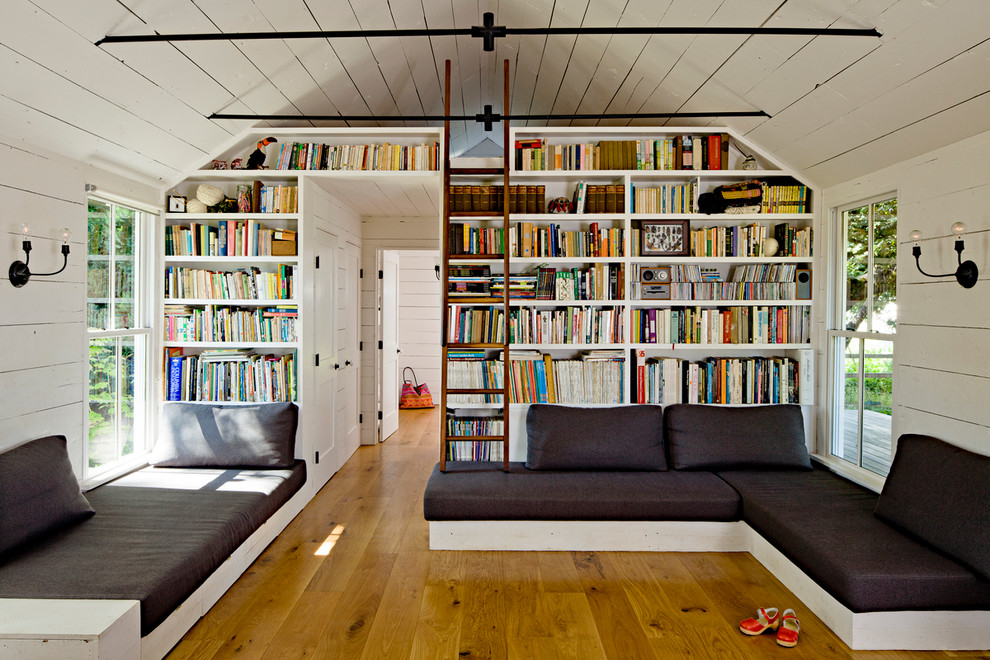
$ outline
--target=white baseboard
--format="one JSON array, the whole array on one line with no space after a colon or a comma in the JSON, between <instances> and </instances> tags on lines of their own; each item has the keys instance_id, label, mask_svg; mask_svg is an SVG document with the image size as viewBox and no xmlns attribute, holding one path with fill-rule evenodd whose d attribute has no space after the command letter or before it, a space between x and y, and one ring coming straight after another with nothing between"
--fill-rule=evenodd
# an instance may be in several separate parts
<instances>
[{"instance_id":1,"label":"white baseboard","mask_svg":"<svg viewBox=\"0 0 990 660\"><path fill-rule=\"evenodd\" d=\"M430 521L430 550L460 550L553 551L722 551L727 552L748 550L748 527L742 522L659 521L647 522L594 521Z\"/></svg>"},{"instance_id":2,"label":"white baseboard","mask_svg":"<svg viewBox=\"0 0 990 660\"><path fill-rule=\"evenodd\" d=\"M436 550L553 551L749 552L853 650L990 650L990 611L910 611L854 613L834 598L745 522L629 522L607 521L430 521L430 549Z\"/></svg>"}]
</instances>

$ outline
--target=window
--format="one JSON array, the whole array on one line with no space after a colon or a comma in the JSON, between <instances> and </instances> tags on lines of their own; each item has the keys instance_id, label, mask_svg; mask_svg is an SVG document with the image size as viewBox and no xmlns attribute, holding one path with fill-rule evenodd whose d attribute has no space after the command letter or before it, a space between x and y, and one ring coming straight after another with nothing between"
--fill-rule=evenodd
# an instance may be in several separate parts
<instances>
[{"instance_id":1,"label":"window","mask_svg":"<svg viewBox=\"0 0 990 660\"><path fill-rule=\"evenodd\" d=\"M836 285L829 336L831 407L831 438L829 453L835 458L883 477L888 473L891 460L891 427L893 380L893 360L896 332L897 308L896 304L897 198L892 196L885 197L839 209L834 268Z\"/></svg>"},{"instance_id":2,"label":"window","mask_svg":"<svg viewBox=\"0 0 990 660\"><path fill-rule=\"evenodd\" d=\"M113 202L90 197L88 201L87 314L89 362L88 415L89 436L87 446L86 478L93 479L112 471L145 453L146 423L148 416L150 330L144 305L145 238L149 233L151 215Z\"/></svg>"}]
</instances>

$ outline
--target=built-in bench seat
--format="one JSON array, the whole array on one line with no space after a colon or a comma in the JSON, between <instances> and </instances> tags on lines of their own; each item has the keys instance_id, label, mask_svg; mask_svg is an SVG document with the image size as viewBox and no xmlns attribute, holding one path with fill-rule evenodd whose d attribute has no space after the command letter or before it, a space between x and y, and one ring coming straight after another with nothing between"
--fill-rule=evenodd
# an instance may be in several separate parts
<instances>
[{"instance_id":1,"label":"built-in bench seat","mask_svg":"<svg viewBox=\"0 0 990 660\"><path fill-rule=\"evenodd\" d=\"M529 471L522 462L510 462L508 472L490 470L476 462L447 462L445 474L440 474L439 465L435 467L424 496L424 509L427 520L499 520L734 521L739 519L739 497L731 487L712 473L663 471Z\"/></svg>"},{"instance_id":2,"label":"built-in bench seat","mask_svg":"<svg viewBox=\"0 0 990 660\"><path fill-rule=\"evenodd\" d=\"M141 637L147 636L207 579L242 543L297 492L305 482L305 463L298 460L290 470L237 470L165 468L147 468L86 493L86 498L96 513L88 520L61 530L15 552L0 563L0 598L83 599L139 600L140 604Z\"/></svg>"},{"instance_id":3,"label":"built-in bench seat","mask_svg":"<svg viewBox=\"0 0 990 660\"><path fill-rule=\"evenodd\" d=\"M791 405L738 408L675 405L664 410L661 423L657 407L630 413L630 407L581 409L533 405L527 419L529 447L526 464L514 464L506 473L448 463L448 472L433 471L424 495L424 514L430 522L431 549L750 551L853 649L985 649L990 647L990 472L990 459L927 436L903 435L883 492L880 496L825 469L812 466L805 444L800 408Z\"/></svg>"},{"instance_id":4,"label":"built-in bench seat","mask_svg":"<svg viewBox=\"0 0 990 660\"><path fill-rule=\"evenodd\" d=\"M298 414L294 403L241 406L166 404L158 439L149 466L82 494L69 462L64 436L53 436L28 442L0 455L0 623L0 657L111 658L115 660L156 660L164 656L218 599L305 504L306 462L293 459Z\"/></svg>"}]
</instances>

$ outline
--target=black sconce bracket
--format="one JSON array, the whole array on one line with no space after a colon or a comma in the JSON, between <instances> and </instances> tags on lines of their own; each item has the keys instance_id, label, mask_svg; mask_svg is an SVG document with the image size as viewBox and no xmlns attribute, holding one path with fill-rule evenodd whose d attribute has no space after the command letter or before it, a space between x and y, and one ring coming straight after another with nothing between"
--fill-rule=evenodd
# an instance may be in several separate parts
<instances>
[{"instance_id":1,"label":"black sconce bracket","mask_svg":"<svg viewBox=\"0 0 990 660\"><path fill-rule=\"evenodd\" d=\"M964 246L964 241L958 238L955 242L954 248L957 253L958 266L955 272L943 274L931 274L924 271L920 265L921 247L917 244L913 246L912 253L916 261L916 265L919 271L925 276L934 278L943 277L955 277L958 283L965 288L972 288L978 280L979 276L979 271L977 265L972 260L962 261L961 256Z\"/></svg>"},{"instance_id":2,"label":"black sconce bracket","mask_svg":"<svg viewBox=\"0 0 990 660\"><path fill-rule=\"evenodd\" d=\"M66 269L69 252L69 247L68 243L63 243L61 247L61 252L63 256L63 264L61 268L56 271L48 273L32 273L29 267L30 253L32 248L30 239L22 241L22 248L25 253L25 261L15 260L10 266L8 272L10 283L15 287L19 288L25 286L32 276L50 276L57 275Z\"/></svg>"}]
</instances>

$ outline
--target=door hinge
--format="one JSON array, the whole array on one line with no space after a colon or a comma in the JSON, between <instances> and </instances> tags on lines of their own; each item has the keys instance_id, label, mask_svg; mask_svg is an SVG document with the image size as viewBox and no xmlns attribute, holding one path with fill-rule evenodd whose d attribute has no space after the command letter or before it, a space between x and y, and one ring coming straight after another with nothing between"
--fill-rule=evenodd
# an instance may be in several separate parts
<instances>
[{"instance_id":1,"label":"door hinge","mask_svg":"<svg viewBox=\"0 0 990 660\"><path fill-rule=\"evenodd\" d=\"M359 414L359 424L362 423L363 423L363 414Z\"/></svg>"},{"instance_id":2,"label":"door hinge","mask_svg":"<svg viewBox=\"0 0 990 660\"><path fill-rule=\"evenodd\" d=\"M380 340L378 342L378 349L381 350L383 349L383 342L384 341Z\"/></svg>"},{"instance_id":3,"label":"door hinge","mask_svg":"<svg viewBox=\"0 0 990 660\"><path fill-rule=\"evenodd\" d=\"M359 351L363 351L363 341L360 341L359 344Z\"/></svg>"},{"instance_id":4,"label":"door hinge","mask_svg":"<svg viewBox=\"0 0 990 660\"><path fill-rule=\"evenodd\" d=\"M378 273L378 279L383 279L383 270L379 270Z\"/></svg>"},{"instance_id":5,"label":"door hinge","mask_svg":"<svg viewBox=\"0 0 990 660\"><path fill-rule=\"evenodd\" d=\"M359 278L363 279L363 268L362 268L360 269L359 270Z\"/></svg>"},{"instance_id":6,"label":"door hinge","mask_svg":"<svg viewBox=\"0 0 990 660\"><path fill-rule=\"evenodd\" d=\"M319 451L316 451L315 454L315 464L319 464L320 460L320 455Z\"/></svg>"},{"instance_id":7,"label":"door hinge","mask_svg":"<svg viewBox=\"0 0 990 660\"><path fill-rule=\"evenodd\" d=\"M315 366L317 366L318 367L320 363L320 358L319 354L315 354Z\"/></svg>"},{"instance_id":8,"label":"door hinge","mask_svg":"<svg viewBox=\"0 0 990 660\"><path fill-rule=\"evenodd\" d=\"M383 414L381 410L379 410L378 413L378 420L382 420L383 418Z\"/></svg>"},{"instance_id":9,"label":"door hinge","mask_svg":"<svg viewBox=\"0 0 990 660\"><path fill-rule=\"evenodd\" d=\"M320 267L320 258L318 254L315 258L315 268L319 269Z\"/></svg>"}]
</instances>

